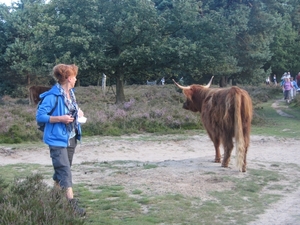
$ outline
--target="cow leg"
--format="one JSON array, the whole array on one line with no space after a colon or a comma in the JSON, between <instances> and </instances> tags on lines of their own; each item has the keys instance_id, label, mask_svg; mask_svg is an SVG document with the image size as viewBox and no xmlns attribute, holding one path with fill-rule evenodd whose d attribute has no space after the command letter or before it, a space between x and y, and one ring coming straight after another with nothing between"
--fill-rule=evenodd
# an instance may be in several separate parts
<instances>
[{"instance_id":1,"label":"cow leg","mask_svg":"<svg viewBox=\"0 0 300 225\"><path fill-rule=\"evenodd\" d=\"M220 163L221 161L220 145L220 139L216 137L214 138L210 135L209 135L214 144L215 150L215 160L214 162L216 163Z\"/></svg>"},{"instance_id":2,"label":"cow leg","mask_svg":"<svg viewBox=\"0 0 300 225\"><path fill-rule=\"evenodd\" d=\"M249 127L251 126L250 122L248 122L247 126L243 127L244 142L245 144L244 160L244 162L242 168L242 172L246 172L247 160L246 161L247 157L247 153L250 142L250 131Z\"/></svg>"},{"instance_id":3,"label":"cow leg","mask_svg":"<svg viewBox=\"0 0 300 225\"><path fill-rule=\"evenodd\" d=\"M220 145L220 140L216 140L214 141L215 153L215 163L220 163L221 161Z\"/></svg>"},{"instance_id":4,"label":"cow leg","mask_svg":"<svg viewBox=\"0 0 300 225\"><path fill-rule=\"evenodd\" d=\"M246 172L247 160L246 161L247 157L247 153L249 145L250 140L249 135L249 134L245 134L248 135L248 136L245 137L245 149L244 158L244 162L242 168L242 172Z\"/></svg>"},{"instance_id":5,"label":"cow leg","mask_svg":"<svg viewBox=\"0 0 300 225\"><path fill-rule=\"evenodd\" d=\"M228 163L229 165L231 155L233 148L234 147L232 138L226 138L228 139L224 139L223 143L224 147L224 157L222 163L222 167L228 167Z\"/></svg>"},{"instance_id":6,"label":"cow leg","mask_svg":"<svg viewBox=\"0 0 300 225\"><path fill-rule=\"evenodd\" d=\"M220 145L221 141L219 140L221 139L216 136L218 135L213 136L209 131L207 131L209 136L213 143L215 148L215 158L214 162L216 163L220 163L221 161Z\"/></svg>"},{"instance_id":7,"label":"cow leg","mask_svg":"<svg viewBox=\"0 0 300 225\"><path fill-rule=\"evenodd\" d=\"M248 148L246 148L245 151L244 159L244 163L242 167L242 172L246 172L247 161L246 160L247 152Z\"/></svg>"}]
</instances>

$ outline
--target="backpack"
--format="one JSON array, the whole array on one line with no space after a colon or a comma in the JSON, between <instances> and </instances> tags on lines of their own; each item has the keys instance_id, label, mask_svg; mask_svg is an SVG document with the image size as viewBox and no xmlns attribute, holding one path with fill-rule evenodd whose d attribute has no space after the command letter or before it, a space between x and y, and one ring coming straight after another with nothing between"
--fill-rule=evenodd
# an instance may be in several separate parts
<instances>
[{"instance_id":1,"label":"backpack","mask_svg":"<svg viewBox=\"0 0 300 225\"><path fill-rule=\"evenodd\" d=\"M43 133L45 128L45 123L41 122L37 122L38 130L42 131ZM58 96L56 96L56 100L55 105L52 109L48 114L48 115L52 115L52 114L54 111L58 103ZM37 108L37 110L44 99L43 97L39 102Z\"/></svg>"}]
</instances>

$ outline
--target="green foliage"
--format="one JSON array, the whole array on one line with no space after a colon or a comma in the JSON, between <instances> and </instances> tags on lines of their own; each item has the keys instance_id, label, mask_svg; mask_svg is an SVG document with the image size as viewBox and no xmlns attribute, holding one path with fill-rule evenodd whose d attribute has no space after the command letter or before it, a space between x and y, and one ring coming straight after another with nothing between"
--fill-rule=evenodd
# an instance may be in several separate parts
<instances>
[{"instance_id":1,"label":"green foliage","mask_svg":"<svg viewBox=\"0 0 300 225\"><path fill-rule=\"evenodd\" d=\"M2 179L0 179L0 212L1 216L0 221L1 224L71 224L84 224L83 220L76 217L70 205L65 197L65 193L56 189L50 189L43 181L43 176L39 174L26 177L26 179L16 179L10 186Z\"/></svg>"},{"instance_id":2,"label":"green foliage","mask_svg":"<svg viewBox=\"0 0 300 225\"><path fill-rule=\"evenodd\" d=\"M145 169L153 169L159 167L157 165L153 164L144 164L143 167Z\"/></svg>"},{"instance_id":3,"label":"green foliage","mask_svg":"<svg viewBox=\"0 0 300 225\"><path fill-rule=\"evenodd\" d=\"M260 118L261 122L256 124L258 126L252 126L252 132L259 135L263 135L267 133L269 135L281 137L298 137L300 134L298 127L298 122L297 122L300 118L299 116L300 110L293 101L287 109L286 104L282 99L278 101L279 104L276 109L271 106L273 102L267 101L269 102L262 102L258 104L256 112L257 114L257 118ZM280 110L285 113L286 113L292 117L280 116L276 110ZM278 99L282 98L282 93L278 98Z\"/></svg>"},{"instance_id":4,"label":"green foliage","mask_svg":"<svg viewBox=\"0 0 300 225\"><path fill-rule=\"evenodd\" d=\"M148 80L157 80L165 76L166 83L170 83L172 78L184 77L186 81L197 82L214 74L217 80L226 76L245 84L259 84L272 73L281 74L288 69L293 74L300 72L299 55L300 44L298 32L300 26L299 5L297 1L288 0L283 4L276 1L223 1L207 0L203 1L191 0L182 1L140 0L109 1L103 0L96 1L92 0L53 0L46 3L42 1L25 1L17 2L12 9L4 5L0 5L0 51L0 79L4 82L0 83L0 94L19 95L17 89L21 86L36 84L49 84L53 81L49 74L55 64L60 63L76 63L79 67L79 73L78 77L81 84L85 86L98 84L102 74L106 74L110 84L116 84L116 102L121 103L125 102L124 83L144 84Z\"/></svg>"}]
</instances>

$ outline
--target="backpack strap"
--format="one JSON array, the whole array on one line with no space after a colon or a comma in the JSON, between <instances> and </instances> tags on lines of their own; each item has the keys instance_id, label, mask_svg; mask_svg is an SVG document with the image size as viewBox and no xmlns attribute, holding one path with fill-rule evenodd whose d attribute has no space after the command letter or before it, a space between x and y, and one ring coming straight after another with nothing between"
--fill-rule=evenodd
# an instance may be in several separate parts
<instances>
[{"instance_id":1,"label":"backpack strap","mask_svg":"<svg viewBox=\"0 0 300 225\"><path fill-rule=\"evenodd\" d=\"M52 114L57 106L58 104L58 97L59 96L55 95L56 99L55 105L54 106L49 113L46 114L51 115L52 115ZM37 108L38 109L44 99L43 97L39 102Z\"/></svg>"},{"instance_id":2,"label":"backpack strap","mask_svg":"<svg viewBox=\"0 0 300 225\"><path fill-rule=\"evenodd\" d=\"M48 115L52 115L52 114L57 106L58 104L58 97L59 96L55 95L56 99L55 105L54 106L50 112L49 111Z\"/></svg>"}]
</instances>

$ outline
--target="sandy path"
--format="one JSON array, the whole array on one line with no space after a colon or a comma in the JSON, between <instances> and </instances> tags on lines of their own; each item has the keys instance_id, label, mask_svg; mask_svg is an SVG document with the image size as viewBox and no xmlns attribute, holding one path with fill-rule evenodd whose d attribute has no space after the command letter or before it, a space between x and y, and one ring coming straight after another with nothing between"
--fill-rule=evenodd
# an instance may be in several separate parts
<instances>
[{"instance_id":1,"label":"sandy path","mask_svg":"<svg viewBox=\"0 0 300 225\"><path fill-rule=\"evenodd\" d=\"M98 161L131 160L157 162L167 160L177 160L202 157L210 156L213 161L214 155L213 145L209 138L205 135L195 135L184 139L179 135L165 135L166 140L152 141L143 141L143 135L137 135L135 136L123 136L118 139L109 137L99 137L92 141L87 142L83 139L82 143L78 145L73 162L78 164L87 161ZM251 165L251 160L261 161L292 163L299 164L300 156L300 140L257 136L251 136L251 143L247 157ZM51 165L48 147L45 145L39 147L33 146L17 149L0 145L0 165L14 164L19 163L35 163L45 165ZM288 144L288 149L283 148ZM233 150L233 156L236 154ZM144 136L149 138L149 135ZM178 140L175 139L178 136Z\"/></svg>"}]
</instances>

